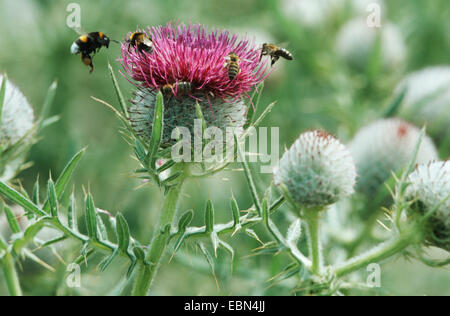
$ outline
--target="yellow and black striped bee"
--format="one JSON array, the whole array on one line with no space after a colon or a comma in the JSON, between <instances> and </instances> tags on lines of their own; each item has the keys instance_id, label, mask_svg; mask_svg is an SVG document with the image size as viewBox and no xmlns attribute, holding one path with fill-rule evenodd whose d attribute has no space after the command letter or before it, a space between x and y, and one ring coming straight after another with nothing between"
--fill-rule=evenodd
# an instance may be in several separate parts
<instances>
[{"instance_id":1,"label":"yellow and black striped bee","mask_svg":"<svg viewBox=\"0 0 450 316\"><path fill-rule=\"evenodd\" d=\"M262 49L260 57L260 62L263 56L268 55L271 57L271 65L273 66L274 63L281 57L282 57L288 60L293 60L294 58L292 54L286 49L285 48L281 48L273 44L270 44L264 43L262 47Z\"/></svg>"},{"instance_id":2,"label":"yellow and black striped bee","mask_svg":"<svg viewBox=\"0 0 450 316\"><path fill-rule=\"evenodd\" d=\"M186 94L190 93L193 89L193 87L192 83L184 81L180 81L173 84L167 84L162 87L161 90L164 95L168 95L176 93L178 95Z\"/></svg>"},{"instance_id":3,"label":"yellow and black striped bee","mask_svg":"<svg viewBox=\"0 0 450 316\"><path fill-rule=\"evenodd\" d=\"M153 52L153 43L151 39L145 33L141 32L134 32L136 33L132 33L127 41L129 43L128 50L130 49L130 46L137 47L139 51L140 52L144 51L150 54Z\"/></svg>"},{"instance_id":4,"label":"yellow and black striped bee","mask_svg":"<svg viewBox=\"0 0 450 316\"><path fill-rule=\"evenodd\" d=\"M71 49L71 54L77 54L81 53L81 58L83 63L91 68L90 72L94 71L94 66L93 66L91 54L94 53L94 54L100 51L101 47L106 46L104 47L109 48L110 40L104 33L100 32L92 32L87 34L82 35L72 44Z\"/></svg>"},{"instance_id":5,"label":"yellow and black striped bee","mask_svg":"<svg viewBox=\"0 0 450 316\"><path fill-rule=\"evenodd\" d=\"M240 64L239 66L240 58L234 52L230 52L225 58L227 61L224 66L224 67L228 69L228 76L230 81L233 81L241 71Z\"/></svg>"}]
</instances>

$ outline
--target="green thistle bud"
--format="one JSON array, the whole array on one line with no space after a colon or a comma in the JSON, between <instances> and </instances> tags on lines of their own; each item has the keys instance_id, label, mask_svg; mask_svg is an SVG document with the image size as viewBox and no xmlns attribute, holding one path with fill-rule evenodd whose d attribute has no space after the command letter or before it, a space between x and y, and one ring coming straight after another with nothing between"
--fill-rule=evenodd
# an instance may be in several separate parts
<instances>
[{"instance_id":1,"label":"green thistle bud","mask_svg":"<svg viewBox=\"0 0 450 316\"><path fill-rule=\"evenodd\" d=\"M321 207L332 204L345 197L353 193L353 189L356 177L356 169L350 153L342 143L332 136L322 131L315 131L302 133L288 151L285 152L279 163L279 167L274 170L274 178L275 184L282 187L289 200L301 206L308 208Z\"/></svg>"},{"instance_id":2,"label":"green thistle bud","mask_svg":"<svg viewBox=\"0 0 450 316\"><path fill-rule=\"evenodd\" d=\"M3 106L1 115L0 138L0 144L3 149L16 143L30 131L33 126L34 116L33 110L26 98L18 88L7 79ZM0 84L5 77L0 74Z\"/></svg>"},{"instance_id":3,"label":"green thistle bud","mask_svg":"<svg viewBox=\"0 0 450 316\"><path fill-rule=\"evenodd\" d=\"M392 173L397 171L408 163L412 156L420 134L420 130L416 127L407 122L400 119L393 118L378 120L362 128L354 137L350 144L350 149L357 165L358 177L356 191L372 196L384 182L389 179ZM422 140L417 154L416 163L425 163L438 159L437 151L431 139L426 135Z\"/></svg>"},{"instance_id":4,"label":"green thistle bud","mask_svg":"<svg viewBox=\"0 0 450 316\"><path fill-rule=\"evenodd\" d=\"M414 219L420 219L430 211L435 210L431 216L427 219L425 227L425 237L428 244L450 251L450 163L440 161L418 166L414 172L409 175L409 185L406 190L405 194L408 200L412 202L410 213L409 215Z\"/></svg>"},{"instance_id":5,"label":"green thistle bud","mask_svg":"<svg viewBox=\"0 0 450 316\"><path fill-rule=\"evenodd\" d=\"M225 101L219 98L210 98L208 102L202 94L202 100L196 100L189 96L184 96L176 97L174 96L164 97L164 127L162 141L161 143L164 148L174 144L177 140L171 138L172 134L176 127L187 127L193 136L194 134L194 121L199 118L196 109L196 102L199 103L205 122L207 126L214 126L220 129L225 133L227 127L234 130L238 135L242 134L244 125L246 121L247 108L242 100L231 102ZM131 124L134 130L146 140L150 139L152 131L152 125L156 100L156 92L149 90L138 90L129 111Z\"/></svg>"}]
</instances>

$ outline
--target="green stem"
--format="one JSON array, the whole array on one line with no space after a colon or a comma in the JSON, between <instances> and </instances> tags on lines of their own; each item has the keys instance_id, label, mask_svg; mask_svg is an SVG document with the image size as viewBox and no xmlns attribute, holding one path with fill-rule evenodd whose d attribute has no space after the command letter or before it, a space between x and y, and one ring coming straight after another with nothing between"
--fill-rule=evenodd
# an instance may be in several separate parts
<instances>
[{"instance_id":1,"label":"green stem","mask_svg":"<svg viewBox=\"0 0 450 316\"><path fill-rule=\"evenodd\" d=\"M137 276L133 291L133 296L146 296L154 279L163 255L170 237L170 232L165 231L167 226L172 224L173 219L175 215L183 184L185 179L184 175L181 175L179 181L175 186L171 187L165 196L161 210L160 217L147 253L145 263L141 263Z\"/></svg>"},{"instance_id":2,"label":"green stem","mask_svg":"<svg viewBox=\"0 0 450 316\"><path fill-rule=\"evenodd\" d=\"M372 263L375 263L387 258L397 253L402 251L406 248L413 242L412 238L415 237L410 233L403 233L388 241L361 255L348 260L336 268L335 272L337 277L341 277L350 273L358 270Z\"/></svg>"},{"instance_id":3,"label":"green stem","mask_svg":"<svg viewBox=\"0 0 450 316\"><path fill-rule=\"evenodd\" d=\"M4 257L0 260L0 264L2 268L8 289L12 297L13 296L23 296L18 276L13 258L10 253L6 253Z\"/></svg>"},{"instance_id":4,"label":"green stem","mask_svg":"<svg viewBox=\"0 0 450 316\"><path fill-rule=\"evenodd\" d=\"M321 270L322 266L322 260L320 239L319 224L320 212L314 208L310 210L306 210L306 214L305 219L307 226L308 236L310 248L312 264L311 268L311 272L316 275L320 275Z\"/></svg>"}]
</instances>

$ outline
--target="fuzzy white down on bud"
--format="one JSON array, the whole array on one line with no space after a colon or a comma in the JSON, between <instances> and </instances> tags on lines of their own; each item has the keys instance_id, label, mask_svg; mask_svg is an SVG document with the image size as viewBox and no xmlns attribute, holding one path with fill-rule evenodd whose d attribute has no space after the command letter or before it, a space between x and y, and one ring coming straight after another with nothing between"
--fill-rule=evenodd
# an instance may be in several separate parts
<instances>
[{"instance_id":1,"label":"fuzzy white down on bud","mask_svg":"<svg viewBox=\"0 0 450 316\"><path fill-rule=\"evenodd\" d=\"M430 67L411 73L399 83L396 89L396 95L400 95L400 93L405 93L400 112L402 116L418 124L428 123L429 130L433 130L442 126L449 126L450 118L450 66L446 65Z\"/></svg>"},{"instance_id":2,"label":"fuzzy white down on bud","mask_svg":"<svg viewBox=\"0 0 450 316\"><path fill-rule=\"evenodd\" d=\"M356 169L352 156L346 147L338 140L332 136L322 131L312 131L301 134L288 151L286 151L280 161L279 165L274 171L274 181L276 185L281 186L285 194L289 194L288 199L301 206L307 208L323 207L334 203L343 198L352 195L356 177Z\"/></svg>"},{"instance_id":3,"label":"fuzzy white down on bud","mask_svg":"<svg viewBox=\"0 0 450 316\"><path fill-rule=\"evenodd\" d=\"M164 125L162 141L161 143L163 147L167 147L176 143L176 139L172 139L172 132L178 127L186 127L194 136L194 125L195 121L198 117L196 109L196 102L199 102L207 127L216 127L223 131L224 139L226 130L228 128L232 129L237 136L242 135L246 121L247 107L241 99L235 102L226 102L222 99L210 97L209 101L202 95L204 101L198 101L189 96L182 95L178 97L172 96L164 97ZM136 133L142 136L146 140L150 140L155 107L156 103L156 91L138 90L129 110L131 124Z\"/></svg>"},{"instance_id":4,"label":"fuzzy white down on bud","mask_svg":"<svg viewBox=\"0 0 450 316\"><path fill-rule=\"evenodd\" d=\"M347 22L337 34L336 43L336 51L340 58L350 67L357 70L364 71L367 67L373 55L376 54L377 45L380 45L379 50L381 62L383 69L389 69L393 67L397 67L402 65L406 58L406 47L401 33L397 26L391 23L383 22L380 27L370 26L365 18L357 18Z\"/></svg>"},{"instance_id":5,"label":"fuzzy white down on bud","mask_svg":"<svg viewBox=\"0 0 450 316\"><path fill-rule=\"evenodd\" d=\"M450 165L449 161L439 161L427 164L419 165L414 172L412 172L408 178L408 187L406 188L405 195L408 200L412 202L411 210L417 214L419 218L434 210L436 210L427 221L426 234L426 240L431 244L450 251Z\"/></svg>"},{"instance_id":6,"label":"fuzzy white down on bud","mask_svg":"<svg viewBox=\"0 0 450 316\"><path fill-rule=\"evenodd\" d=\"M18 88L7 79L3 106L1 115L0 138L0 143L3 148L14 144L26 135L33 128L34 115L33 110L26 98ZM0 84L5 77L0 74Z\"/></svg>"},{"instance_id":7,"label":"fuzzy white down on bud","mask_svg":"<svg viewBox=\"0 0 450 316\"><path fill-rule=\"evenodd\" d=\"M356 163L358 175L357 185L356 187L357 191L370 195L377 191L382 184L390 177L392 173L397 171L408 163L412 157L418 140L420 135L420 130L415 126L403 120L395 118L378 120L360 129L354 137L349 146ZM438 159L438 154L433 142L429 137L425 135L422 140L416 158L416 163L425 163Z\"/></svg>"}]
</instances>

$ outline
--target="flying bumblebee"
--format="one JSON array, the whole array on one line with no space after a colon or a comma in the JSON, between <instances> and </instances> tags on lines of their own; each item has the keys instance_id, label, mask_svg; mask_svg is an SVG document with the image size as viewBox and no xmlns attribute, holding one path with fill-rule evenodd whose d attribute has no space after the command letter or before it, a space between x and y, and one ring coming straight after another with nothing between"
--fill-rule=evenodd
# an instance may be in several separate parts
<instances>
[{"instance_id":1,"label":"flying bumblebee","mask_svg":"<svg viewBox=\"0 0 450 316\"><path fill-rule=\"evenodd\" d=\"M233 52L231 52L225 57L226 61L224 67L228 69L228 76L230 81L233 81L241 71L240 64L239 65L240 60L239 56L238 56Z\"/></svg>"},{"instance_id":2,"label":"flying bumblebee","mask_svg":"<svg viewBox=\"0 0 450 316\"><path fill-rule=\"evenodd\" d=\"M262 57L268 54L271 58L271 66L281 57L282 57L288 60L293 60L294 58L292 54L286 49L285 48L281 48L273 44L270 44L264 43L262 47L260 58L260 62L262 58Z\"/></svg>"},{"instance_id":3,"label":"flying bumblebee","mask_svg":"<svg viewBox=\"0 0 450 316\"><path fill-rule=\"evenodd\" d=\"M163 86L161 90L164 95L169 95L175 93L179 94L177 95L190 93L193 89L193 87L192 83L184 81L180 81L173 84L167 84Z\"/></svg>"},{"instance_id":4,"label":"flying bumblebee","mask_svg":"<svg viewBox=\"0 0 450 316\"><path fill-rule=\"evenodd\" d=\"M75 55L81 53L81 58L83 63L91 68L90 73L94 70L94 66L93 66L91 54L98 53L103 46L109 49L110 39L104 33L100 32L93 32L86 34L82 35L75 41L73 43L71 47L71 53Z\"/></svg>"},{"instance_id":5,"label":"flying bumblebee","mask_svg":"<svg viewBox=\"0 0 450 316\"><path fill-rule=\"evenodd\" d=\"M153 52L153 43L151 39L145 33L141 32L134 32L136 33L132 33L127 41L129 43L128 50L129 52L130 47L137 47L139 51L140 52L144 51L150 54Z\"/></svg>"}]
</instances>

